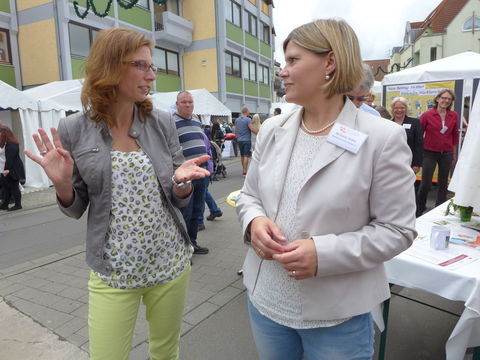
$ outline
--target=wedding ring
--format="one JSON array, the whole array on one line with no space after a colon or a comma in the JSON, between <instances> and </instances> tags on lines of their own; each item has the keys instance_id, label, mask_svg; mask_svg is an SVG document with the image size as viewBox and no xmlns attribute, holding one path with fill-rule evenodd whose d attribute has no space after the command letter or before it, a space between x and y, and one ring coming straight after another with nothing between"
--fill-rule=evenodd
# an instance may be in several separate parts
<instances>
[{"instance_id":1,"label":"wedding ring","mask_svg":"<svg viewBox=\"0 0 480 360\"><path fill-rule=\"evenodd\" d=\"M296 271L294 270L292 270L292 277L295 278L296 278Z\"/></svg>"},{"instance_id":2,"label":"wedding ring","mask_svg":"<svg viewBox=\"0 0 480 360\"><path fill-rule=\"evenodd\" d=\"M42 155L42 156L48 153L48 151L44 150L46 151L40 151L40 155Z\"/></svg>"},{"instance_id":3,"label":"wedding ring","mask_svg":"<svg viewBox=\"0 0 480 360\"><path fill-rule=\"evenodd\" d=\"M257 252L260 256L261 257L265 256L264 255L263 251L261 249L257 248Z\"/></svg>"}]
</instances>

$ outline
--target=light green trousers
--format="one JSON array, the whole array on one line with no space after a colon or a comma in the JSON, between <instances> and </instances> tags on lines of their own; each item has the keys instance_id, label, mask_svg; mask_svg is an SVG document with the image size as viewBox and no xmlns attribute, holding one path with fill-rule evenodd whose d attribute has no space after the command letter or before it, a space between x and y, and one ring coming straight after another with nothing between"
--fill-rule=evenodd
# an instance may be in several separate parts
<instances>
[{"instance_id":1,"label":"light green trousers","mask_svg":"<svg viewBox=\"0 0 480 360\"><path fill-rule=\"evenodd\" d=\"M184 309L185 299L190 276L191 268L189 267L177 278L167 283L147 288L129 289L117 289L105 285L99 277L92 272L88 283L89 295L89 312L88 316L90 359L95 360L128 360L139 306L141 299L146 307L146 318L149 324L149 351L151 360L179 360L179 342L181 322Z\"/></svg>"}]
</instances>

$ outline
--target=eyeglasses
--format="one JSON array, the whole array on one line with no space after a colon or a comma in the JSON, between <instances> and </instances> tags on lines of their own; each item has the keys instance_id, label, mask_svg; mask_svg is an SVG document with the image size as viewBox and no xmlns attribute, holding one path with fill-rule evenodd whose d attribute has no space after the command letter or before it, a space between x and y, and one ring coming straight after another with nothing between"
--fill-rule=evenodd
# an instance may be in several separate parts
<instances>
[{"instance_id":1,"label":"eyeglasses","mask_svg":"<svg viewBox=\"0 0 480 360\"><path fill-rule=\"evenodd\" d=\"M367 96L353 96L347 95L348 98L352 101L356 101L363 102L367 100Z\"/></svg>"},{"instance_id":2,"label":"eyeglasses","mask_svg":"<svg viewBox=\"0 0 480 360\"><path fill-rule=\"evenodd\" d=\"M125 62L125 64L133 65L134 66L138 69L145 72L147 72L151 69L155 74L158 70L158 67L153 64L148 64L147 62L143 61L127 61L129 62Z\"/></svg>"},{"instance_id":3,"label":"eyeglasses","mask_svg":"<svg viewBox=\"0 0 480 360\"><path fill-rule=\"evenodd\" d=\"M449 97L445 97L444 96L440 97L441 100L450 101L454 100L453 99Z\"/></svg>"},{"instance_id":4,"label":"eyeglasses","mask_svg":"<svg viewBox=\"0 0 480 360\"><path fill-rule=\"evenodd\" d=\"M394 107L393 110L396 111L403 111L407 109L404 107Z\"/></svg>"}]
</instances>

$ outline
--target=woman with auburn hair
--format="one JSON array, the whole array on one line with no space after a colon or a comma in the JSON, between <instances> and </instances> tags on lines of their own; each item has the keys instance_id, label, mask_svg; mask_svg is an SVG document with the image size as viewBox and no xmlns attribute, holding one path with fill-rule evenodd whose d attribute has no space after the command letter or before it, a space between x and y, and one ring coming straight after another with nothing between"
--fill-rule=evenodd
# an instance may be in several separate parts
<instances>
[{"instance_id":1,"label":"woman with auburn hair","mask_svg":"<svg viewBox=\"0 0 480 360\"><path fill-rule=\"evenodd\" d=\"M5 126L0 126L0 148L4 148L5 152L5 163L3 167L3 171L0 173L0 177L3 185L3 198L0 207L1 210L15 211L16 210L22 209L21 200L20 181L25 180L25 171L23 163L20 157L19 148L19 142L15 137L11 129ZM13 207L7 208L12 195L15 202Z\"/></svg>"},{"instance_id":2,"label":"woman with auburn hair","mask_svg":"<svg viewBox=\"0 0 480 360\"><path fill-rule=\"evenodd\" d=\"M408 99L401 97L395 97L391 103L391 109L393 116L392 121L393 121L405 129L407 136L407 143L412 153L412 157L411 166L414 173L417 174L421 168L423 155L423 131L418 119L407 116L409 109Z\"/></svg>"},{"instance_id":3,"label":"woman with auburn hair","mask_svg":"<svg viewBox=\"0 0 480 360\"><path fill-rule=\"evenodd\" d=\"M423 130L424 140L422 179L417 196L417 216L421 216L426 209L426 205L428 194L431 188L432 179L435 169L438 163L438 191L435 206L438 206L447 200L448 182L448 178L452 165L456 164L457 156L457 147L459 140L459 126L457 113L451 109L455 99L455 94L449 89L442 89L434 98L433 109L426 111L420 117L420 122Z\"/></svg>"},{"instance_id":4,"label":"woman with auburn hair","mask_svg":"<svg viewBox=\"0 0 480 360\"><path fill-rule=\"evenodd\" d=\"M299 360L305 358L319 360L342 359L371 359L373 355L374 330L372 318L381 319L380 304L391 296L383 263L409 247L416 235L415 222L414 175L410 167L411 153L407 145L405 131L397 125L360 110L344 95L357 87L362 79L362 65L357 37L350 26L343 20L327 19L314 21L294 29L283 43L286 64L280 72L286 91L286 101L298 104L301 108L266 120L259 131L251 165L237 203L237 212L243 229L245 242L250 246L243 267L245 285L248 291L248 305L253 335L260 360Z\"/></svg>"},{"instance_id":5,"label":"woman with auburn hair","mask_svg":"<svg viewBox=\"0 0 480 360\"><path fill-rule=\"evenodd\" d=\"M100 32L92 46L86 64L85 79L82 95L83 112L61 120L57 131L52 128L53 145L42 128L34 138L40 157L27 150L25 154L42 166L55 187L59 206L66 215L79 219L88 207L86 250L86 260L91 269L89 283L89 323L90 359L126 360L129 356L140 300L146 305L146 317L149 323L149 351L151 360L179 358L178 346L181 322L191 266L190 259L193 251L179 207L187 205L192 189L191 180L208 176L208 171L197 165L208 160L208 156L203 156L184 162L174 122L168 113L152 109L152 104L148 98L151 82L155 80L156 66L152 64L152 43L146 36L131 29L115 28Z\"/></svg>"}]
</instances>

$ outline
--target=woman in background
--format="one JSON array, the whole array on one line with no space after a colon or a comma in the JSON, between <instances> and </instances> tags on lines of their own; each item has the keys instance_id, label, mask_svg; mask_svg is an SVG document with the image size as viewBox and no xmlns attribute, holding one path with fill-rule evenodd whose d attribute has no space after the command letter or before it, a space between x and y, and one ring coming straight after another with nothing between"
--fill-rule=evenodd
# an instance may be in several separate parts
<instances>
[{"instance_id":1,"label":"woman in background","mask_svg":"<svg viewBox=\"0 0 480 360\"><path fill-rule=\"evenodd\" d=\"M20 182L25 180L25 171L23 163L20 157L19 148L19 142L15 137L11 129L3 125L0 129L0 148L4 148L5 162L1 174L1 178L3 190L3 198L0 207L1 210L15 211L16 210L22 209L21 200ZM13 197L15 203L13 207L7 208L11 197Z\"/></svg>"},{"instance_id":2,"label":"woman in background","mask_svg":"<svg viewBox=\"0 0 480 360\"><path fill-rule=\"evenodd\" d=\"M412 153L412 157L411 166L414 173L417 174L421 168L423 160L423 131L418 119L407 116L409 109L408 100L403 97L395 97L391 103L391 109L393 116L392 120L405 129L407 136L407 143Z\"/></svg>"},{"instance_id":3,"label":"woman in background","mask_svg":"<svg viewBox=\"0 0 480 360\"><path fill-rule=\"evenodd\" d=\"M431 188L432 179L435 169L438 163L438 185L437 196L435 206L438 206L447 200L448 182L448 177L452 166L456 163L457 157L457 147L459 140L459 129L458 116L456 112L451 110L455 97L454 93L448 89L443 89L435 96L434 100L433 109L426 111L421 115L420 120L424 136L424 148L422 170L422 179L417 198L417 216L420 216L426 209L427 196Z\"/></svg>"}]
</instances>

